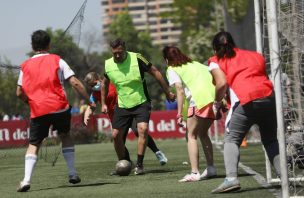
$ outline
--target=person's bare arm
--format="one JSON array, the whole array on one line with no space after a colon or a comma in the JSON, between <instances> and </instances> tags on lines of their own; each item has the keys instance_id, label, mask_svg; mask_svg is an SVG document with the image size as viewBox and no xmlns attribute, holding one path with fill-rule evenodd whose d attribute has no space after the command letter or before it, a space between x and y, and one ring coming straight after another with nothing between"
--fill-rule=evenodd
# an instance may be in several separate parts
<instances>
[{"instance_id":1,"label":"person's bare arm","mask_svg":"<svg viewBox=\"0 0 304 198\"><path fill-rule=\"evenodd\" d=\"M89 96L84 86L80 80L74 76L71 76L68 80L72 87L82 96L89 101Z\"/></svg>"},{"instance_id":2,"label":"person's bare arm","mask_svg":"<svg viewBox=\"0 0 304 198\"><path fill-rule=\"evenodd\" d=\"M182 114L184 102L185 95L183 85L182 87L182 83L174 83L176 89L177 99L177 103L178 107L177 112L177 123L179 126L183 126L183 118Z\"/></svg>"},{"instance_id":3,"label":"person's bare arm","mask_svg":"<svg viewBox=\"0 0 304 198\"><path fill-rule=\"evenodd\" d=\"M211 70L211 73L213 77L215 84L216 91L215 100L217 102L221 102L225 95L227 89L227 85L226 78L224 73L220 68L216 68L216 69Z\"/></svg>"},{"instance_id":4,"label":"person's bare arm","mask_svg":"<svg viewBox=\"0 0 304 198\"><path fill-rule=\"evenodd\" d=\"M165 80L164 79L162 75L156 67L152 65L149 71L149 72L158 82L162 88L166 95L166 97L168 100L169 101L174 101L175 99L175 94L171 92L169 87Z\"/></svg>"},{"instance_id":5,"label":"person's bare arm","mask_svg":"<svg viewBox=\"0 0 304 198\"><path fill-rule=\"evenodd\" d=\"M28 103L28 99L24 92L23 93L22 86L18 85L16 90L16 94L18 98L19 98L26 103Z\"/></svg>"},{"instance_id":6,"label":"person's bare arm","mask_svg":"<svg viewBox=\"0 0 304 198\"><path fill-rule=\"evenodd\" d=\"M105 77L102 82L101 95L101 112L105 113L109 112L108 111L106 103L106 98L108 94L109 83L109 79Z\"/></svg>"}]
</instances>

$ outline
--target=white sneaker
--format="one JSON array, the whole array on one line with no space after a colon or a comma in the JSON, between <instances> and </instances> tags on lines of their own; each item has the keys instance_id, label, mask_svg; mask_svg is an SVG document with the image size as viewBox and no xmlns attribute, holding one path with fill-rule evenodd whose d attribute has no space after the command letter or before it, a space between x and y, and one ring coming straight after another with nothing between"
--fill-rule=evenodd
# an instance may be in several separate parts
<instances>
[{"instance_id":1,"label":"white sneaker","mask_svg":"<svg viewBox=\"0 0 304 198\"><path fill-rule=\"evenodd\" d=\"M188 174L184 176L181 180L178 181L180 182L191 182L200 181L200 173L190 173L192 174Z\"/></svg>"},{"instance_id":2,"label":"white sneaker","mask_svg":"<svg viewBox=\"0 0 304 198\"><path fill-rule=\"evenodd\" d=\"M212 178L217 176L216 170L214 166L208 166L203 172L200 177L201 180L208 179Z\"/></svg>"},{"instance_id":3,"label":"white sneaker","mask_svg":"<svg viewBox=\"0 0 304 198\"><path fill-rule=\"evenodd\" d=\"M155 154L160 163L160 165L165 165L166 164L168 160L163 152L159 151L158 150Z\"/></svg>"},{"instance_id":4,"label":"white sneaker","mask_svg":"<svg viewBox=\"0 0 304 198\"><path fill-rule=\"evenodd\" d=\"M18 187L17 188L17 192L27 192L30 188L30 182L21 181Z\"/></svg>"}]
</instances>

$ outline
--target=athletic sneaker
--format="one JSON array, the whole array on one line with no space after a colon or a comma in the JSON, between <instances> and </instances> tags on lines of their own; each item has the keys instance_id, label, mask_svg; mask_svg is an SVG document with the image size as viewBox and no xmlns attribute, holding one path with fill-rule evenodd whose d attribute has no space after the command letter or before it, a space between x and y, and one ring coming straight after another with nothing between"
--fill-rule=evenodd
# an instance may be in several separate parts
<instances>
[{"instance_id":1,"label":"athletic sneaker","mask_svg":"<svg viewBox=\"0 0 304 198\"><path fill-rule=\"evenodd\" d=\"M81 180L79 176L75 174L76 175L69 175L69 183L74 184L76 184L81 182Z\"/></svg>"},{"instance_id":2,"label":"athletic sneaker","mask_svg":"<svg viewBox=\"0 0 304 198\"><path fill-rule=\"evenodd\" d=\"M212 193L225 193L239 190L241 188L240 183L238 179L233 179L235 180L230 181L227 179L225 179L223 183L216 188L217 189L212 190Z\"/></svg>"},{"instance_id":3,"label":"athletic sneaker","mask_svg":"<svg viewBox=\"0 0 304 198\"><path fill-rule=\"evenodd\" d=\"M21 181L17 189L17 192L27 192L30 188L30 182Z\"/></svg>"},{"instance_id":4,"label":"athletic sneaker","mask_svg":"<svg viewBox=\"0 0 304 198\"><path fill-rule=\"evenodd\" d=\"M141 166L136 165L135 169L134 170L134 174L136 175L140 175L144 174L144 169L143 165Z\"/></svg>"},{"instance_id":5,"label":"athletic sneaker","mask_svg":"<svg viewBox=\"0 0 304 198\"><path fill-rule=\"evenodd\" d=\"M217 176L216 170L214 166L208 166L203 172L200 177L201 180L208 179L212 178Z\"/></svg>"},{"instance_id":6,"label":"athletic sneaker","mask_svg":"<svg viewBox=\"0 0 304 198\"><path fill-rule=\"evenodd\" d=\"M160 163L160 165L165 165L166 164L168 160L163 152L159 151L158 150L155 154Z\"/></svg>"},{"instance_id":7,"label":"athletic sneaker","mask_svg":"<svg viewBox=\"0 0 304 198\"><path fill-rule=\"evenodd\" d=\"M188 174L184 176L181 180L178 181L180 182L191 182L200 181L200 173L190 173L192 174Z\"/></svg>"}]
</instances>

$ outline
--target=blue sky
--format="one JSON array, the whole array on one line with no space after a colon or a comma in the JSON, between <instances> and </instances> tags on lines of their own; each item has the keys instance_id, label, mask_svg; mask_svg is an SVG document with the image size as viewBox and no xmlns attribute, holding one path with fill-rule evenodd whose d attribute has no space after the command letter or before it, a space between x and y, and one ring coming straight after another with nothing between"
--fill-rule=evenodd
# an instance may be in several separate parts
<instances>
[{"instance_id":1,"label":"blue sky","mask_svg":"<svg viewBox=\"0 0 304 198\"><path fill-rule=\"evenodd\" d=\"M1 2L0 11L1 15L0 20L1 27L0 36L0 61L3 62L7 59L13 64L19 65L27 58L25 54L31 50L30 39L32 32L38 29L45 29L50 26L53 30L58 29L66 29L74 17L84 1L85 0L5 0ZM100 0L88 0L86 7L84 21L82 28L82 36L86 35L88 31L94 32L101 37L101 30L102 26L101 21L101 13L102 15ZM102 46L95 46L95 50L99 51ZM84 42L84 37L82 37L80 42Z\"/></svg>"}]
</instances>

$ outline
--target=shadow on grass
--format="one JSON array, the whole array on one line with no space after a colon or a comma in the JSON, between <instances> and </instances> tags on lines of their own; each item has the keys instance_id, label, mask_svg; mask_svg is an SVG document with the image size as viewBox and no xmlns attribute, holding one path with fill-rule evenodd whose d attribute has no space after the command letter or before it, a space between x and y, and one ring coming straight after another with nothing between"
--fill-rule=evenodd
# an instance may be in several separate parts
<instances>
[{"instance_id":1,"label":"shadow on grass","mask_svg":"<svg viewBox=\"0 0 304 198\"><path fill-rule=\"evenodd\" d=\"M145 174L156 173L163 173L176 172L176 170L170 170L166 169L168 170L160 169L155 169L153 170L145 170Z\"/></svg>"},{"instance_id":2,"label":"shadow on grass","mask_svg":"<svg viewBox=\"0 0 304 198\"><path fill-rule=\"evenodd\" d=\"M120 183L104 182L100 182L96 183L87 184L71 185L66 185L55 187L45 188L34 190L30 190L33 191L40 191L49 190L63 188L73 188L82 187L95 186L99 186L111 184L118 184Z\"/></svg>"},{"instance_id":3,"label":"shadow on grass","mask_svg":"<svg viewBox=\"0 0 304 198\"><path fill-rule=\"evenodd\" d=\"M281 188L281 186L279 185L272 185L274 186L265 187L259 186L261 187L256 187L242 188L238 191L233 192L236 193L243 193L252 191L265 190L269 190L273 189L274 190L280 190Z\"/></svg>"},{"instance_id":4,"label":"shadow on grass","mask_svg":"<svg viewBox=\"0 0 304 198\"><path fill-rule=\"evenodd\" d=\"M218 178L224 178L227 176L225 175L218 175L210 178L204 179L201 180L206 180ZM246 177L253 176L256 174L250 174L244 173L246 174L238 174L238 177Z\"/></svg>"}]
</instances>

